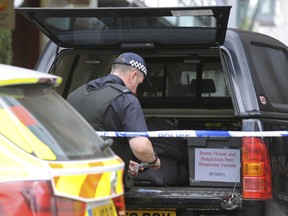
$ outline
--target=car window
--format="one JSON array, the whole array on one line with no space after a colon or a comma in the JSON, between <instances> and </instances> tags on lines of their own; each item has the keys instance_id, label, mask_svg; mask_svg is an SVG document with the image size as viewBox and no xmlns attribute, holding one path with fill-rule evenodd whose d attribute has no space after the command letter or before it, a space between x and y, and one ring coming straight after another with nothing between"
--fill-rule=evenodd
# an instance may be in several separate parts
<instances>
[{"instance_id":1,"label":"car window","mask_svg":"<svg viewBox=\"0 0 288 216\"><path fill-rule=\"evenodd\" d=\"M288 111L288 96L286 92L287 85L288 75L287 71L283 70L283 68L288 68L288 55L287 50L278 47L266 46L262 44L251 44L251 51L253 56L254 56L251 60L255 68L256 76L253 76L253 80L256 84L256 91L259 98L260 110L265 111L269 110L272 111ZM277 64L274 63L277 62Z\"/></svg>"},{"instance_id":2,"label":"car window","mask_svg":"<svg viewBox=\"0 0 288 216\"><path fill-rule=\"evenodd\" d=\"M74 160L104 158L115 154L110 150L102 151L99 146L104 142L100 137L96 135L94 129L57 93L50 86L40 85L32 85L10 86L0 88L0 118L2 135L27 152L42 159L49 160Z\"/></svg>"}]
</instances>

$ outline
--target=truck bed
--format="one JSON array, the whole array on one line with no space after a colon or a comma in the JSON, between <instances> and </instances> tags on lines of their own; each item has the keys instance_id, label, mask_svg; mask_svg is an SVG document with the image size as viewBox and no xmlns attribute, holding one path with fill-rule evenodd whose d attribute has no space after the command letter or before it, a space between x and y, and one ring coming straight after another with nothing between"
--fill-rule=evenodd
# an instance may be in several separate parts
<instances>
[{"instance_id":1,"label":"truck bed","mask_svg":"<svg viewBox=\"0 0 288 216\"><path fill-rule=\"evenodd\" d=\"M208 180L198 180L204 177L197 172L196 167L202 158L196 157L197 149L203 151L211 152L213 151L221 153L223 151L232 151L239 151L240 145L240 138L235 138L200 137L198 138L187 138L186 143L185 152L189 162L185 165L189 174L187 183L183 185L157 185L149 184L149 179L138 179L133 177L134 181L130 185L129 189L125 193L126 208L132 212L136 212L140 210L153 210L157 211L169 208L175 210L179 216L179 212L193 212L192 215L197 215L195 211L206 212L216 211L218 215L222 210L227 212L221 215L231 214L234 211L239 211L241 208L241 189L240 182L235 182L231 179L237 179L240 169L237 173L233 168L234 176L220 178L223 180L227 179L227 182L214 179ZM181 129L187 129L189 124L189 129L195 129L194 125L202 129L207 128L209 124L209 129L232 130L239 129L239 123L234 119L225 120L215 119L182 119L178 118L177 121ZM203 167L203 170L206 174L209 170L217 172L217 168L211 168ZM168 170L165 172L172 172L174 178L177 173L173 170ZM158 138L152 139L152 144L156 142ZM226 158L223 156L215 156L215 158ZM168 145L168 140L164 145ZM236 160L236 157L230 157ZM167 129L169 128L159 128L161 129ZM160 153L159 157L163 156ZM204 155L203 157L210 158ZM201 213L200 215L207 215ZM206 163L208 161L202 161ZM137 215L142 215L138 213Z\"/></svg>"}]
</instances>

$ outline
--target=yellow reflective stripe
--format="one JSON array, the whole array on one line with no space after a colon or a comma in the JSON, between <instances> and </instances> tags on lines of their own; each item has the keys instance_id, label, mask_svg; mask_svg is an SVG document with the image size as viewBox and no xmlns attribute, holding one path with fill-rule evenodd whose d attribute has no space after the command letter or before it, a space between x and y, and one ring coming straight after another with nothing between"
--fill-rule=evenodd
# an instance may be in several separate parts
<instances>
[{"instance_id":1,"label":"yellow reflective stripe","mask_svg":"<svg viewBox=\"0 0 288 216\"><path fill-rule=\"evenodd\" d=\"M58 193L67 195L75 197L79 197L87 199L104 198L114 194L123 194L123 185L121 176L116 175L115 179L117 183L118 188L113 191L111 189L111 181L115 175L115 171L111 172L106 172L102 174L92 174L84 175L86 174L72 175L66 175L58 176L53 178L55 184L55 188ZM95 177L93 182L91 177ZM122 186L120 189L120 184Z\"/></svg>"},{"instance_id":2,"label":"yellow reflective stripe","mask_svg":"<svg viewBox=\"0 0 288 216\"><path fill-rule=\"evenodd\" d=\"M1 151L0 156L0 165L1 173L3 170L1 169L10 168L16 168L20 169L25 167L23 163L22 164L19 160L15 160L15 157L11 157L11 155L7 155L12 152L9 152L7 153L3 151ZM3 142L7 143L5 139L4 141L1 136L0 141L2 146L5 143ZM1 146L0 151L2 148ZM14 153L13 151L12 155ZM12 144L7 144L10 145Z\"/></svg>"},{"instance_id":3,"label":"yellow reflective stripe","mask_svg":"<svg viewBox=\"0 0 288 216\"><path fill-rule=\"evenodd\" d=\"M22 124L21 125L21 132L22 130L25 135L25 138L29 143L35 154L36 155L41 159L48 160L56 160L57 157L56 156L50 148L38 139L27 127ZM17 145L22 146L17 143Z\"/></svg>"},{"instance_id":4,"label":"yellow reflective stripe","mask_svg":"<svg viewBox=\"0 0 288 216\"><path fill-rule=\"evenodd\" d=\"M118 170L117 172L118 180L116 186L116 194L120 194L124 192L123 179L124 171L122 170Z\"/></svg>"},{"instance_id":5,"label":"yellow reflective stripe","mask_svg":"<svg viewBox=\"0 0 288 216\"><path fill-rule=\"evenodd\" d=\"M113 165L124 164L124 162L117 156L113 158L100 161L91 162L83 161L85 162L77 161L61 162L57 161L49 162L49 166L52 168L57 169L76 168L91 167L95 167Z\"/></svg>"},{"instance_id":6,"label":"yellow reflective stripe","mask_svg":"<svg viewBox=\"0 0 288 216\"><path fill-rule=\"evenodd\" d=\"M79 196L82 184L84 181L87 175L77 175L75 176L61 176L58 181L56 187L59 192L72 195L73 196Z\"/></svg>"},{"instance_id":7,"label":"yellow reflective stripe","mask_svg":"<svg viewBox=\"0 0 288 216\"><path fill-rule=\"evenodd\" d=\"M60 77L56 77L56 76L52 78L41 77L37 78L22 78L14 79L4 80L0 80L0 86L18 85L23 84L30 84L41 83L45 83L47 79L48 80L52 81L53 78L53 85L56 86L60 85L62 81L62 78Z\"/></svg>"},{"instance_id":8,"label":"yellow reflective stripe","mask_svg":"<svg viewBox=\"0 0 288 216\"><path fill-rule=\"evenodd\" d=\"M122 183L124 173L123 170L118 170L117 173L118 178L119 178L117 182L116 183L116 191L114 191L118 194L123 192L123 181ZM104 163L104 165L114 165L116 163L123 163L123 162L119 157L118 160L114 161L116 160L108 160L102 163ZM100 190L99 193L101 193Z\"/></svg>"},{"instance_id":9,"label":"yellow reflective stripe","mask_svg":"<svg viewBox=\"0 0 288 216\"><path fill-rule=\"evenodd\" d=\"M5 137L0 134L0 144L1 142L0 151L0 167L21 167L32 164L35 168L35 166L42 167L44 166L44 162L38 158L34 156L33 156L28 153L24 151L9 140ZM6 162L6 158L8 160L5 155L10 158L15 160L15 163Z\"/></svg>"},{"instance_id":10,"label":"yellow reflective stripe","mask_svg":"<svg viewBox=\"0 0 288 216\"><path fill-rule=\"evenodd\" d=\"M76 163L78 164L72 163L64 163L66 164L62 164L62 168L66 169L67 168L76 168L74 167L79 168L87 168L91 167L89 163Z\"/></svg>"},{"instance_id":11,"label":"yellow reflective stripe","mask_svg":"<svg viewBox=\"0 0 288 216\"><path fill-rule=\"evenodd\" d=\"M81 192L80 190L79 196L85 198L95 197L95 190L97 189L98 185L98 179L100 179L102 174L100 173L96 173L98 174L93 174L87 175L87 176L81 187Z\"/></svg>"},{"instance_id":12,"label":"yellow reflective stripe","mask_svg":"<svg viewBox=\"0 0 288 216\"><path fill-rule=\"evenodd\" d=\"M52 169L51 171L54 176L53 179L54 189L56 194L68 197L78 197L82 199L101 199L106 198L112 195L124 193L123 180L123 169L116 165L124 165L123 161L117 157L112 158L114 159L97 162L83 163L79 162L64 162L60 163L54 162L49 162L49 164ZM100 171L107 167L107 171L102 171L98 174L97 169L98 166ZM87 169L85 174L83 174L83 168ZM63 174L61 174L61 170L63 170ZM115 169L112 167L115 166ZM88 170L91 168L91 171ZM67 174L72 173L74 174Z\"/></svg>"},{"instance_id":13,"label":"yellow reflective stripe","mask_svg":"<svg viewBox=\"0 0 288 216\"><path fill-rule=\"evenodd\" d=\"M107 160L103 161L103 164L106 165L113 165L117 164L124 163L121 159L119 160L120 159L115 159L113 160Z\"/></svg>"},{"instance_id":14,"label":"yellow reflective stripe","mask_svg":"<svg viewBox=\"0 0 288 216\"><path fill-rule=\"evenodd\" d=\"M103 197L107 196L111 194L111 176L114 174L111 172L107 173L104 173L99 180L97 188L96 188L94 197Z\"/></svg>"},{"instance_id":15,"label":"yellow reflective stripe","mask_svg":"<svg viewBox=\"0 0 288 216\"><path fill-rule=\"evenodd\" d=\"M3 118L7 123L7 128L5 128L1 121L1 129L1 133L14 143L24 150L30 153L34 152L40 159L52 160L56 160L56 156L49 147L42 142L17 118L8 110L0 111L0 116L2 121ZM13 125L13 127L11 126L9 125Z\"/></svg>"},{"instance_id":16,"label":"yellow reflective stripe","mask_svg":"<svg viewBox=\"0 0 288 216\"><path fill-rule=\"evenodd\" d=\"M58 77L56 81L57 86L61 84L62 82L62 78L60 77Z\"/></svg>"},{"instance_id":17,"label":"yellow reflective stripe","mask_svg":"<svg viewBox=\"0 0 288 216\"><path fill-rule=\"evenodd\" d=\"M27 179L31 179L32 178L28 176L33 176L33 179L35 179L35 170L34 168L38 169L38 170L45 166L44 162L34 156L32 156L14 144L12 143L5 137L0 134L0 144L1 142L0 149L0 181L11 181ZM39 175L43 178L43 175L40 174Z\"/></svg>"},{"instance_id":18,"label":"yellow reflective stripe","mask_svg":"<svg viewBox=\"0 0 288 216\"><path fill-rule=\"evenodd\" d=\"M0 122L1 122L0 126L0 130L2 134L14 143L18 145L18 143L22 143L20 147L27 152L32 153L32 149L31 147L25 140L21 133L20 134L18 128L19 126L19 121L14 115L10 115L2 109L0 109Z\"/></svg>"},{"instance_id":19,"label":"yellow reflective stripe","mask_svg":"<svg viewBox=\"0 0 288 216\"><path fill-rule=\"evenodd\" d=\"M17 85L21 84L36 83L39 81L39 78L19 78L21 79L16 79L4 80L0 80L0 87L1 85L5 86L9 85L13 85L17 84Z\"/></svg>"}]
</instances>

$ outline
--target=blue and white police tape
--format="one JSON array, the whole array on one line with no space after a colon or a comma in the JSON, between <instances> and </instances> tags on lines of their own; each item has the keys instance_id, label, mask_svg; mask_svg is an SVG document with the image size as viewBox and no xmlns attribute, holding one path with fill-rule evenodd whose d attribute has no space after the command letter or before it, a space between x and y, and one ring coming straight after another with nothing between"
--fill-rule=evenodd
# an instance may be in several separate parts
<instances>
[{"instance_id":1,"label":"blue and white police tape","mask_svg":"<svg viewBox=\"0 0 288 216\"><path fill-rule=\"evenodd\" d=\"M230 131L210 130L163 130L159 131L154 131L138 132L134 132L112 131L98 131L96 132L99 136L104 137L134 137L138 136L151 137L159 137L157 138L164 137L283 137L288 136L288 131Z\"/></svg>"}]
</instances>

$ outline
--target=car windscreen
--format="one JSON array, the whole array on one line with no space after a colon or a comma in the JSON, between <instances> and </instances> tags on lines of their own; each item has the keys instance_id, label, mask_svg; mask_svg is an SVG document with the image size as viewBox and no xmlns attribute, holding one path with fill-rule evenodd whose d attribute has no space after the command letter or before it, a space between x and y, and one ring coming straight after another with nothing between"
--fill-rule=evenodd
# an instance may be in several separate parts
<instances>
[{"instance_id":1,"label":"car windscreen","mask_svg":"<svg viewBox=\"0 0 288 216\"><path fill-rule=\"evenodd\" d=\"M103 139L97 136L93 128L50 86L43 84L31 85L8 86L0 88L0 123L1 135L27 152L40 158L40 159L57 161L91 159L104 158L113 156L114 154L108 147L105 151L100 148L103 143Z\"/></svg>"}]
</instances>

